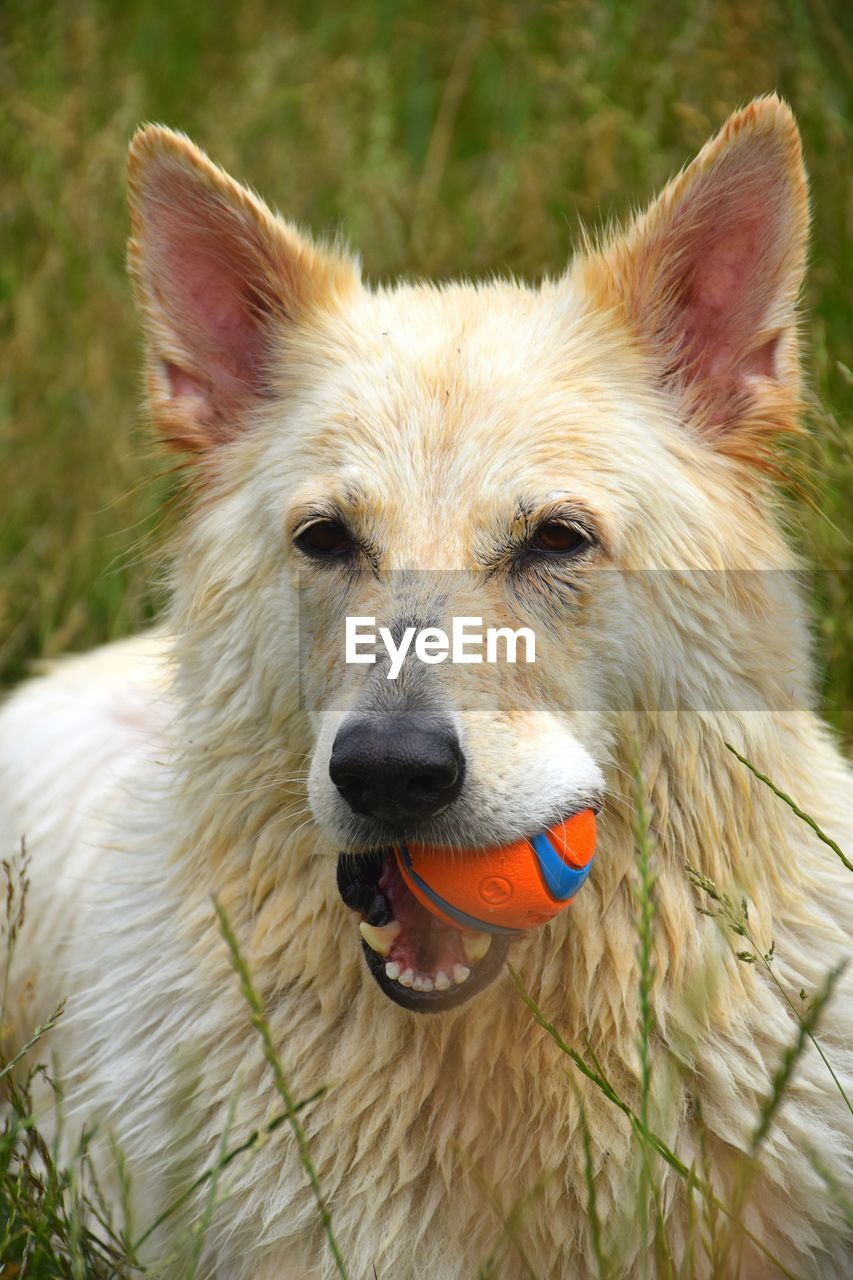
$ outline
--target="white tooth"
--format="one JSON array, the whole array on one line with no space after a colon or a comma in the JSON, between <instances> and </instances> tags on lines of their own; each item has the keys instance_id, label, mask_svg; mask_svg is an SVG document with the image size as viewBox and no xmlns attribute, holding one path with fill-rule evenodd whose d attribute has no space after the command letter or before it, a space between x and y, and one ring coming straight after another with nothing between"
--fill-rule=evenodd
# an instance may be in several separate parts
<instances>
[{"instance_id":1,"label":"white tooth","mask_svg":"<svg viewBox=\"0 0 853 1280\"><path fill-rule=\"evenodd\" d=\"M453 976L454 982L460 985L466 981L470 975L471 969L465 966L458 964L454 964L453 969Z\"/></svg>"},{"instance_id":2,"label":"white tooth","mask_svg":"<svg viewBox=\"0 0 853 1280\"><path fill-rule=\"evenodd\" d=\"M401 931L401 924L395 920L384 926L373 926L364 921L360 923L359 928L362 936L372 950L382 956L387 956L394 941Z\"/></svg>"},{"instance_id":3,"label":"white tooth","mask_svg":"<svg viewBox=\"0 0 853 1280\"><path fill-rule=\"evenodd\" d=\"M425 976L422 980L422 990L429 992L434 991L434 984L433 979Z\"/></svg>"},{"instance_id":4,"label":"white tooth","mask_svg":"<svg viewBox=\"0 0 853 1280\"><path fill-rule=\"evenodd\" d=\"M398 980L400 984L405 987L412 987L414 979L414 971L410 968L406 968L400 975Z\"/></svg>"},{"instance_id":5,"label":"white tooth","mask_svg":"<svg viewBox=\"0 0 853 1280\"><path fill-rule=\"evenodd\" d=\"M434 982L435 989L441 991L447 990L450 986L450 980L446 972L442 971L437 971Z\"/></svg>"},{"instance_id":6,"label":"white tooth","mask_svg":"<svg viewBox=\"0 0 853 1280\"><path fill-rule=\"evenodd\" d=\"M469 934L463 933L462 938L463 948L469 964L474 964L482 959L487 954L492 942L492 937L489 933L480 932Z\"/></svg>"},{"instance_id":7,"label":"white tooth","mask_svg":"<svg viewBox=\"0 0 853 1280\"><path fill-rule=\"evenodd\" d=\"M420 975L416 975L413 980L412 989L419 992L425 991L427 989L426 984L426 980Z\"/></svg>"},{"instance_id":8,"label":"white tooth","mask_svg":"<svg viewBox=\"0 0 853 1280\"><path fill-rule=\"evenodd\" d=\"M399 978L401 972L399 964L395 962L387 962L385 966L385 972L387 977L392 980L395 980Z\"/></svg>"}]
</instances>

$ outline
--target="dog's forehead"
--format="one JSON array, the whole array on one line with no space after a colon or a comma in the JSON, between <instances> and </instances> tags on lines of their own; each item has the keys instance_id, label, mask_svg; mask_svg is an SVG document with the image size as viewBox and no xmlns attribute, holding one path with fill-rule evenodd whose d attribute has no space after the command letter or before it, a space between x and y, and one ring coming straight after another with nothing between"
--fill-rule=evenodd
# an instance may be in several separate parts
<instances>
[{"instance_id":1,"label":"dog's forehead","mask_svg":"<svg viewBox=\"0 0 853 1280\"><path fill-rule=\"evenodd\" d=\"M532 398L550 383L568 388L573 378L589 371L591 350L582 340L584 307L581 298L568 287L535 289L511 282L479 285L407 286L362 295L354 304L349 319L356 328L356 347L349 347L366 373L380 373L385 380L388 397L410 411L414 403L460 406L463 397L476 398L470 407L489 406L498 401L508 410L507 392ZM373 383L367 389L372 397L377 391Z\"/></svg>"},{"instance_id":2,"label":"dog's forehead","mask_svg":"<svg viewBox=\"0 0 853 1280\"><path fill-rule=\"evenodd\" d=\"M606 313L598 313L569 278L533 289L514 284L415 286L359 294L322 321L290 355L301 361L295 392L273 407L258 460L273 511L285 500L291 526L312 512L337 509L377 547L409 563L449 566L469 563L483 546L497 543L521 513L527 519L557 502L588 514L609 545L615 546L634 515L652 500L645 478L653 467L659 493L673 487L666 426L642 354Z\"/></svg>"},{"instance_id":3,"label":"dog's forehead","mask_svg":"<svg viewBox=\"0 0 853 1280\"><path fill-rule=\"evenodd\" d=\"M616 417L631 418L629 387L635 373L624 349L608 330L606 319L593 313L568 281L533 289L510 282L479 285L413 286L362 294L336 321L315 399L315 425L320 429L326 463L336 456L342 466L358 465L390 481L398 492L410 482L422 493L431 476L446 494L456 489L501 494L508 488L547 486L570 473L589 484L613 471L613 425Z\"/></svg>"}]
</instances>

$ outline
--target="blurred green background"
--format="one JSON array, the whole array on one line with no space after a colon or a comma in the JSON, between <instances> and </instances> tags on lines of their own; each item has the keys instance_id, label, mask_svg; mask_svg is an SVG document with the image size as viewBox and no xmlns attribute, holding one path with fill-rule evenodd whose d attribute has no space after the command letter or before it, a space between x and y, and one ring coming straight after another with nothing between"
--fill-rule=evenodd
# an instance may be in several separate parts
<instances>
[{"instance_id":1,"label":"blurred green background","mask_svg":"<svg viewBox=\"0 0 853 1280\"><path fill-rule=\"evenodd\" d=\"M850 565L853 241L849 163L849 97L853 74L850 0L753 0L749 3L609 3L574 0L523 4L357 0L344 4L171 0L167 3L4 0L0 9L0 326L0 681L17 680L34 659L123 634L154 617L159 601L157 558L171 520L172 462L159 454L145 428L140 396L139 335L124 274L124 152L135 125L152 118L182 129L290 216L322 232L339 230L361 250L368 275L517 272L535 276L564 264L582 221L594 226L645 201L712 133L734 106L774 88L790 99L800 120L813 187L814 237L806 300L811 436L793 445L792 470L806 483L791 528L811 563L835 569ZM826 715L853 741L853 626L845 572L817 575L816 629Z\"/></svg>"}]
</instances>

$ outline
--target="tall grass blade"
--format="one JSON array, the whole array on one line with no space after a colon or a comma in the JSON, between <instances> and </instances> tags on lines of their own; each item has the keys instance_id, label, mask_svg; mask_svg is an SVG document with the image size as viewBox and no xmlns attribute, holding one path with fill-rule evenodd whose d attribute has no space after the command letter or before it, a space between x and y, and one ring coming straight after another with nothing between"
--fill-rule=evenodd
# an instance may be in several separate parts
<instances>
[{"instance_id":1,"label":"tall grass blade","mask_svg":"<svg viewBox=\"0 0 853 1280\"><path fill-rule=\"evenodd\" d=\"M554 1025L550 1023L525 987L520 975L511 965L506 965L519 994L537 1023L554 1041L558 1047L589 1080L628 1118L637 1137L648 1144L657 1154L687 1182L692 1181L701 1187L704 1194L712 1198L719 1211L730 1218L732 1212L716 1195L710 1185L700 1184L688 1166L652 1131L644 1126L640 1117L618 1094L607 1078L599 1061L595 1059L595 1067L591 1067L580 1054L564 1041ZM742 1226L743 1233L779 1272L789 1280L798 1279L748 1227Z\"/></svg>"},{"instance_id":2,"label":"tall grass blade","mask_svg":"<svg viewBox=\"0 0 853 1280\"><path fill-rule=\"evenodd\" d=\"M306 1136L279 1057L275 1049L261 998L255 988L226 913L219 901L214 897L213 902L222 935L230 951L233 966L239 979L242 991L250 1010L252 1022L260 1036L264 1055L272 1071L278 1091L284 1101L287 1119L296 1140L299 1157L315 1197L318 1212L336 1268L343 1280L349 1280L341 1253L334 1235L330 1212L323 1195L310 1153Z\"/></svg>"},{"instance_id":3,"label":"tall grass blade","mask_svg":"<svg viewBox=\"0 0 853 1280\"><path fill-rule=\"evenodd\" d=\"M702 913L718 920L726 925L738 936L747 940L753 948L750 952L740 951L736 953L739 959L747 963L761 965L779 992L796 1021L802 1026L803 1020L802 1006L798 1007L779 980L773 967L775 947L772 943L769 952L763 951L755 938L750 925L746 899L742 899L739 909L732 898L718 888L714 881L686 862L685 868L693 884L707 895L716 905L715 909L701 908ZM853 1114L853 1105L842 1083L830 1062L817 1036L811 1031L807 1033L812 1044L825 1066L848 1110Z\"/></svg>"},{"instance_id":4,"label":"tall grass blade","mask_svg":"<svg viewBox=\"0 0 853 1280\"><path fill-rule=\"evenodd\" d=\"M138 1251L162 1225L176 1214L206 1182L218 1176L235 1160L256 1147L283 1125L290 1122L289 1112L285 1111L278 1114L262 1128L253 1130L246 1139L223 1155L217 1162L206 1169L155 1218L133 1244L134 1251ZM306 1107L323 1096L326 1091L325 1087L321 1087L305 1099L294 1104L294 1110L297 1114Z\"/></svg>"},{"instance_id":5,"label":"tall grass blade","mask_svg":"<svg viewBox=\"0 0 853 1280\"><path fill-rule=\"evenodd\" d=\"M602 1240L602 1229L596 1194L591 1135L580 1090L575 1084L575 1091L579 1109L579 1117L584 1157L584 1175L587 1191L587 1212L590 1222L593 1255L595 1260L598 1280L608 1280L610 1269L604 1250Z\"/></svg>"},{"instance_id":6,"label":"tall grass blade","mask_svg":"<svg viewBox=\"0 0 853 1280\"><path fill-rule=\"evenodd\" d=\"M747 767L754 776L764 784L796 814L803 822L807 824L822 842L832 849L847 869L853 872L853 864L846 856L837 843L822 830L815 820L798 806L792 797L777 787L767 776L762 773L745 757L738 752L734 746L725 741L726 748L743 764Z\"/></svg>"}]
</instances>

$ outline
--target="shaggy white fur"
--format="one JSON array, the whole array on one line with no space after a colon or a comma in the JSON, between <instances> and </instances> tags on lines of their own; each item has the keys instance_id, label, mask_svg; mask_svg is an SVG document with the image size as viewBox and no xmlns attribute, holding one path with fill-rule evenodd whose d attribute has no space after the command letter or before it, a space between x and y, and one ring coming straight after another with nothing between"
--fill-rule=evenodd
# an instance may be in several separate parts
<instances>
[{"instance_id":1,"label":"shaggy white fur","mask_svg":"<svg viewBox=\"0 0 853 1280\"><path fill-rule=\"evenodd\" d=\"M640 1093L631 779L637 755L653 813L657 873L651 1124L688 1165L706 1159L724 1201L797 1023L761 967L742 964L715 923L698 913L686 861L750 904L750 918L786 992L812 991L846 952L853 924L853 876L724 746L730 740L848 850L853 849L850 772L812 709L807 637L765 474L772 435L793 426L798 405L794 305L801 279L806 227L805 186L795 124L783 104L768 98L739 113L626 235L581 256L564 278L533 291L512 283L368 290L344 255L314 248L175 134L148 128L132 144L133 267L151 338L151 408L166 437L199 453L195 501L178 547L166 630L64 662L11 697L0 715L0 841L5 855L25 836L32 856L32 898L14 975L23 1032L67 992L71 1008L55 1035L74 1115L103 1117L128 1154L142 1222L213 1160L231 1104L234 1141L273 1116L280 1104L215 922L210 894L217 893L240 939L296 1097L329 1087L304 1116L312 1152L352 1280L471 1277L495 1251L502 1280L596 1275L578 1110L583 1098L605 1240L630 1276L648 1275L648 1252L634 1221L640 1161L626 1117L575 1073L503 977L458 1010L427 1018L394 1006L367 975L352 918L335 891L336 820L307 808L306 772L327 776L327 722L338 724L354 693L335 673L341 589L299 560L289 535L308 504L334 500L379 546L383 569L470 569L519 517L519 494L540 510L568 495L596 534L596 553L569 583L543 579L517 597L542 636L542 660L505 678L448 676L443 690L462 727L485 835L511 830L519 788L534 811L545 799L534 752L557 729L607 780L596 867L564 916L513 943L512 959L534 999L572 1046L591 1045L619 1093L635 1106ZM850 1187L853 1123L822 1060L808 1048L766 1140L744 1218L749 1230L797 1276L840 1280L851 1273L851 1234L808 1155L814 1147L834 1177ZM237 1167L204 1246L202 1273L211 1280L291 1280L335 1274L295 1144L282 1132ZM853 1089L853 987L843 982L820 1032L825 1051L849 1094ZM660 1164L661 1210L676 1250L686 1231L686 1202L676 1174ZM490 577L476 611L503 622L512 617L498 574ZM742 1273L753 1280L779 1272L748 1244ZM299 653L299 608L314 620L311 654ZM706 1151L700 1152L693 1098L701 1099ZM174 1235L152 1242L153 1256L166 1257Z\"/></svg>"}]
</instances>

